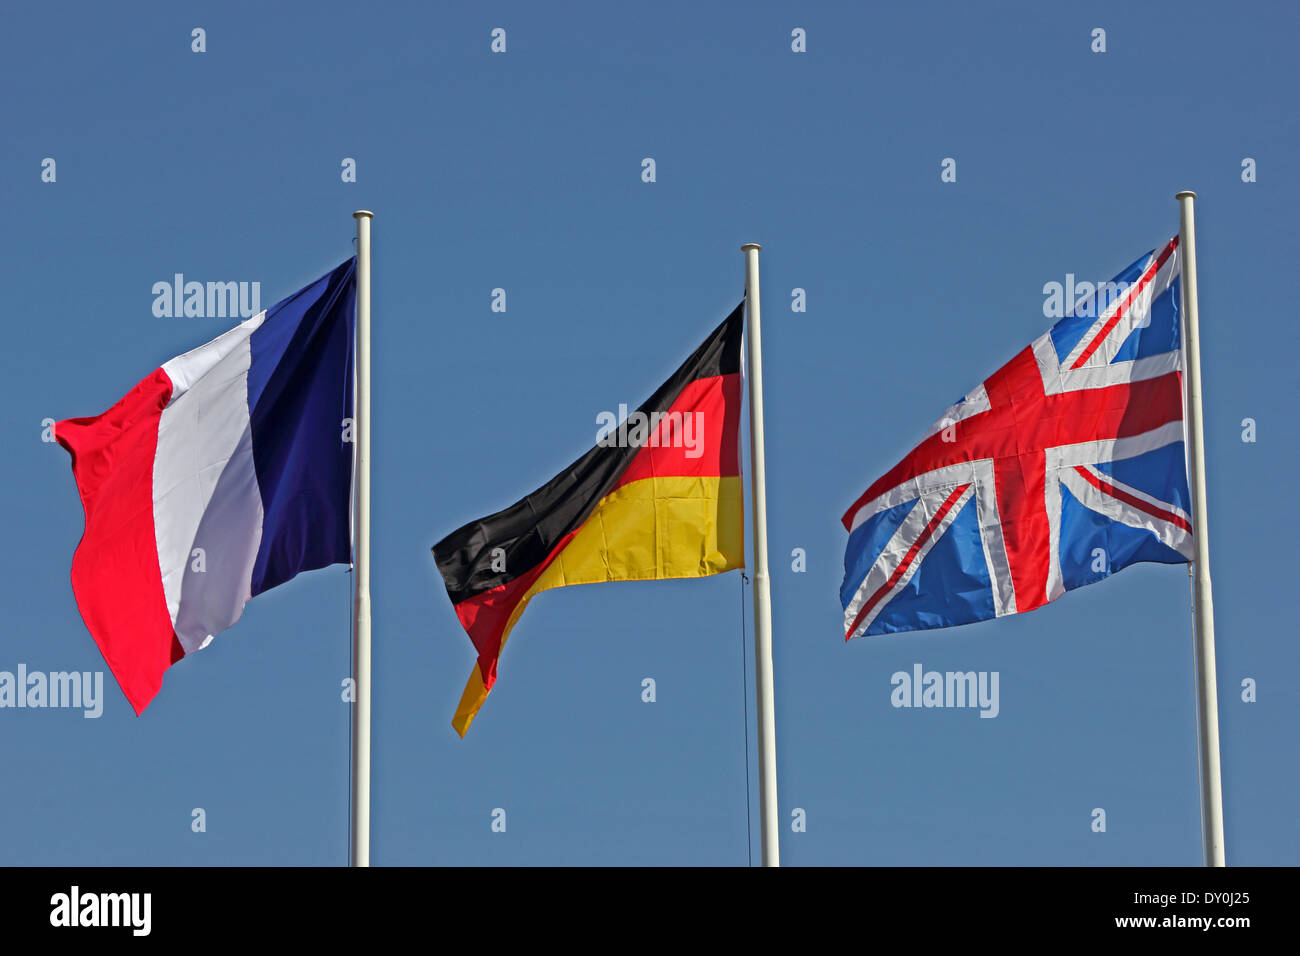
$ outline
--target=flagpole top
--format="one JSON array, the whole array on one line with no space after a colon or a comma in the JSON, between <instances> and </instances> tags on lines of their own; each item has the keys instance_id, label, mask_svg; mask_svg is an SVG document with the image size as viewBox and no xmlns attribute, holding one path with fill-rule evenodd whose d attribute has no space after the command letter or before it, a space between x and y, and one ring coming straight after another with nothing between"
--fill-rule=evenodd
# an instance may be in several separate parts
<instances>
[{"instance_id":1,"label":"flagpole top","mask_svg":"<svg viewBox=\"0 0 1300 956\"><path fill-rule=\"evenodd\" d=\"M752 249L753 250L757 251L762 249L761 244L755 243L747 243L741 246L742 251L746 252Z\"/></svg>"},{"instance_id":2,"label":"flagpole top","mask_svg":"<svg viewBox=\"0 0 1300 956\"><path fill-rule=\"evenodd\" d=\"M1193 191L1189 190L1182 190L1176 194L1175 198L1179 200L1183 199L1185 197L1194 199L1197 198L1197 194Z\"/></svg>"},{"instance_id":3,"label":"flagpole top","mask_svg":"<svg viewBox=\"0 0 1300 956\"><path fill-rule=\"evenodd\" d=\"M373 218L374 214L372 211L366 210L358 210L353 213L354 218L359 219L363 217L369 218Z\"/></svg>"}]
</instances>

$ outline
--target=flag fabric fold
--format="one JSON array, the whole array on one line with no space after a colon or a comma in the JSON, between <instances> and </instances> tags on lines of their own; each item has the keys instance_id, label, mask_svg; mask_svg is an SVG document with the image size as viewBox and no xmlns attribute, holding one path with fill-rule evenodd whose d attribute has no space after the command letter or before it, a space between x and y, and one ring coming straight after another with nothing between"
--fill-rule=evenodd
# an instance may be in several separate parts
<instances>
[{"instance_id":1,"label":"flag fabric fold","mask_svg":"<svg viewBox=\"0 0 1300 956\"><path fill-rule=\"evenodd\" d=\"M200 649L239 619L246 601L302 572L349 560L352 445L344 436L352 413L355 259L349 259L325 276L208 343L163 364L102 415L57 421L53 435L71 456L73 473L85 514L85 531L73 557L71 581L82 618L136 714L141 713L160 690L165 669L181 658Z\"/></svg>"},{"instance_id":2,"label":"flag fabric fold","mask_svg":"<svg viewBox=\"0 0 1300 956\"><path fill-rule=\"evenodd\" d=\"M742 302L647 402L616 426L612 419L591 450L540 488L503 511L469 523L445 537L431 549L449 597L478 655L452 723L462 738L496 680L499 657L511 630L533 596L556 587L601 582L701 577L743 567L743 497L740 473L739 438L742 389L740 354L744 323Z\"/></svg>"},{"instance_id":3,"label":"flag fabric fold","mask_svg":"<svg viewBox=\"0 0 1300 956\"><path fill-rule=\"evenodd\" d=\"M841 594L846 638L962 624L1031 610L1137 562L1183 563L1193 556L1186 464L1180 311L1180 254L1177 236L1065 308L1065 317L945 413L918 446L870 487L842 517L849 536Z\"/></svg>"}]
</instances>

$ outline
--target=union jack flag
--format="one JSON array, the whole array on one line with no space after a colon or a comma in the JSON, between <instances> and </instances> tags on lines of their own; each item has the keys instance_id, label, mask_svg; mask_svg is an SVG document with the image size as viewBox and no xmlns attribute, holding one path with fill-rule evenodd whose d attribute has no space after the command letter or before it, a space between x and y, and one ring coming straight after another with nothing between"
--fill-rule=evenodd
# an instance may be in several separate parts
<instances>
[{"instance_id":1,"label":"union jack flag","mask_svg":"<svg viewBox=\"0 0 1300 956\"><path fill-rule=\"evenodd\" d=\"M1028 611L1137 562L1186 563L1193 558L1186 464L1180 316L1180 255L1177 236L1064 310L1064 318L948 410L918 446L870 487L843 516L849 535L841 594L847 638L961 624Z\"/></svg>"}]
</instances>

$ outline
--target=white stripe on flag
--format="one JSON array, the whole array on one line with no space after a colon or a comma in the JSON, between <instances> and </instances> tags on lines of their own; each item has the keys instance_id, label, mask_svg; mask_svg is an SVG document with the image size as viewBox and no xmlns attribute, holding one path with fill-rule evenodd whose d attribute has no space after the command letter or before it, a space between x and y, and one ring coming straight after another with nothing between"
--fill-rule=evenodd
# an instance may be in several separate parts
<instances>
[{"instance_id":1,"label":"white stripe on flag","mask_svg":"<svg viewBox=\"0 0 1300 956\"><path fill-rule=\"evenodd\" d=\"M172 397L160 418L153 476L153 511L159 563L166 600L176 635L187 654L204 646L214 635L237 621L249 596L252 570L260 542L263 516L261 499L253 463L247 380L251 357L250 337L266 317L263 312L220 337L162 366L175 385Z\"/></svg>"}]
</instances>

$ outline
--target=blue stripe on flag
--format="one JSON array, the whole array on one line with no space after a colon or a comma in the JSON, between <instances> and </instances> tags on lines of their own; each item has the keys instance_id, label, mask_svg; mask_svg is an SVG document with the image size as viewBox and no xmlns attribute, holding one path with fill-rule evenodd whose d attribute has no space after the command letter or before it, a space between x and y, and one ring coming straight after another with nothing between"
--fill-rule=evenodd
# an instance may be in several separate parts
<instances>
[{"instance_id":1,"label":"blue stripe on flag","mask_svg":"<svg viewBox=\"0 0 1300 956\"><path fill-rule=\"evenodd\" d=\"M862 523L850 536L845 555L845 575L841 588L841 605L846 609L866 575L900 525L917 503L916 499L877 513Z\"/></svg>"},{"instance_id":2,"label":"blue stripe on flag","mask_svg":"<svg viewBox=\"0 0 1300 956\"><path fill-rule=\"evenodd\" d=\"M980 536L976 503L973 496L928 553L915 574L879 614L865 633L869 635L964 624L992 618L996 615L990 578Z\"/></svg>"},{"instance_id":3,"label":"blue stripe on flag","mask_svg":"<svg viewBox=\"0 0 1300 956\"><path fill-rule=\"evenodd\" d=\"M1180 346L1180 327L1179 304L1181 276L1175 278L1168 289L1152 301L1149 324L1134 329L1123 344L1112 361L1134 360L1177 350Z\"/></svg>"},{"instance_id":4,"label":"blue stripe on flag","mask_svg":"<svg viewBox=\"0 0 1300 956\"><path fill-rule=\"evenodd\" d=\"M1180 564L1188 562L1185 557L1162 543L1150 531L1135 528L1113 521L1083 506L1066 487L1061 486L1062 515L1059 554L1063 585L1066 590L1071 590L1100 580L1130 565L1141 562Z\"/></svg>"},{"instance_id":5,"label":"blue stripe on flag","mask_svg":"<svg viewBox=\"0 0 1300 956\"><path fill-rule=\"evenodd\" d=\"M1184 443L1180 441L1131 458L1096 463L1094 467L1100 472L1160 500L1173 504L1184 511L1190 513L1190 497L1186 476L1186 460Z\"/></svg>"},{"instance_id":6,"label":"blue stripe on flag","mask_svg":"<svg viewBox=\"0 0 1300 956\"><path fill-rule=\"evenodd\" d=\"M1119 294L1112 294L1108 289L1094 302L1089 299L1079 302L1064 302L1066 317L1057 322L1049 332L1057 354L1058 361L1063 362L1085 334L1095 323L1096 319ZM1138 281L1154 250L1140 257L1113 278L1112 283L1125 283L1125 289ZM1074 316L1076 305L1086 315Z\"/></svg>"},{"instance_id":7,"label":"blue stripe on flag","mask_svg":"<svg viewBox=\"0 0 1300 956\"><path fill-rule=\"evenodd\" d=\"M353 445L343 441L343 419L352 417L352 366L355 296L355 259L349 259L330 273L269 309L264 324L252 334L248 390L254 462L264 510L262 536L252 575L251 594L256 595L285 582L300 572L350 560L350 499Z\"/></svg>"}]
</instances>

